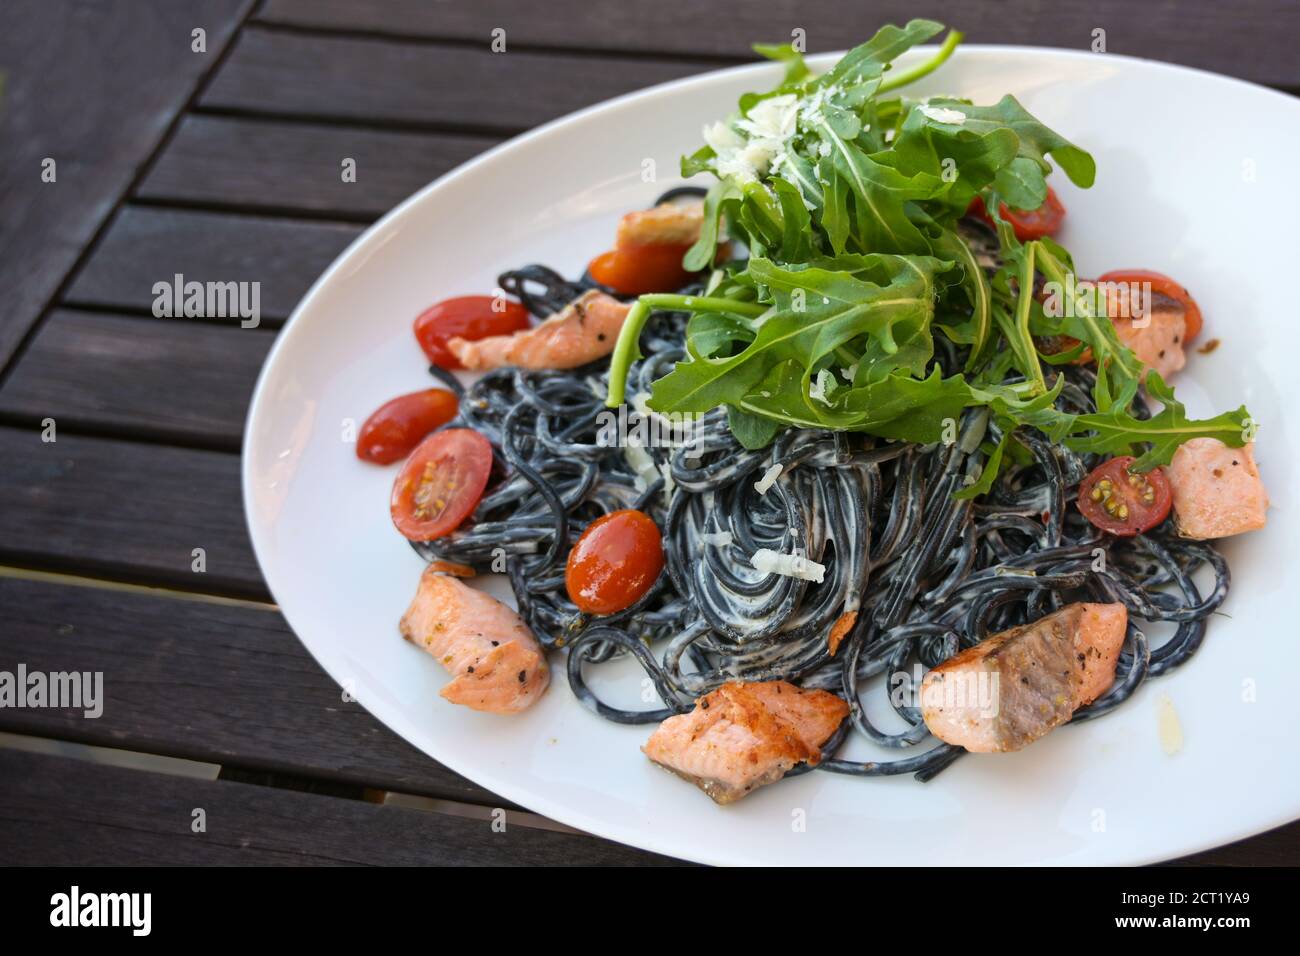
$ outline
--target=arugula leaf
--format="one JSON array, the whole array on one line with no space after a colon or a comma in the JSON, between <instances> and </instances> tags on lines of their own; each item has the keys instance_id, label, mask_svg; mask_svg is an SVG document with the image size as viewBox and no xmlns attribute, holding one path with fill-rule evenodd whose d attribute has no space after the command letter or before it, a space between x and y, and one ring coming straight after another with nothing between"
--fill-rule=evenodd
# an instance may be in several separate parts
<instances>
[{"instance_id":1,"label":"arugula leaf","mask_svg":"<svg viewBox=\"0 0 1300 956\"><path fill-rule=\"evenodd\" d=\"M937 366L927 378L915 378L903 371L897 371L862 387L837 387L830 391L826 400L809 395L804 370L797 362L790 360L777 365L739 401L739 407L745 412L805 428L827 428L867 432L880 437L926 443L940 440L946 423L957 418L972 399L970 386L960 375L944 378Z\"/></svg>"},{"instance_id":2,"label":"arugula leaf","mask_svg":"<svg viewBox=\"0 0 1300 956\"><path fill-rule=\"evenodd\" d=\"M976 133L1007 129L1017 136L1020 144L1018 155L1035 163L1044 176L1052 171L1046 156L1051 155L1075 185L1088 189L1094 184L1096 171L1095 162L1090 155L1044 125L1034 117L1009 93L993 106L977 106L956 98L930 98L930 106L952 109L964 114L963 128ZM1027 167L1023 164L1017 169L1023 174ZM1018 208L1037 208L1032 205Z\"/></svg>"},{"instance_id":3,"label":"arugula leaf","mask_svg":"<svg viewBox=\"0 0 1300 956\"><path fill-rule=\"evenodd\" d=\"M1184 405L1175 399L1173 391L1155 371L1150 371L1146 385L1147 393L1163 404L1163 408L1149 419L1137 419L1128 411L1128 401L1111 401L1110 407L1097 413L1077 416L1073 421L1067 445L1077 451L1111 454L1129 454L1133 446L1147 443L1146 449L1131 466L1135 471L1144 471L1169 463L1178 446L1189 439L1204 437L1216 438L1231 447L1241 447L1247 442L1250 431L1246 406L1205 420L1191 420L1186 417ZM1103 369L1099 374L1099 382L1106 376Z\"/></svg>"},{"instance_id":4,"label":"arugula leaf","mask_svg":"<svg viewBox=\"0 0 1300 956\"><path fill-rule=\"evenodd\" d=\"M842 86L850 87L866 78L879 77L893 60L914 46L942 32L943 25L933 20L914 19L902 28L886 24L868 41L852 49L829 71L819 81L819 85L826 87Z\"/></svg>"},{"instance_id":5,"label":"arugula leaf","mask_svg":"<svg viewBox=\"0 0 1300 956\"><path fill-rule=\"evenodd\" d=\"M936 256L952 261L961 272L960 286L969 298L970 314L957 323L944 322L937 319L953 342L971 346L965 370L971 372L979 363L992 326L992 293L988 279L967 243L952 230L943 230L931 242L932 251Z\"/></svg>"},{"instance_id":6,"label":"arugula leaf","mask_svg":"<svg viewBox=\"0 0 1300 956\"><path fill-rule=\"evenodd\" d=\"M626 318L611 362L608 404L622 403L629 366L639 355L637 339L650 313L662 309L693 313L686 330L686 359L653 385L650 406L659 412L702 412L725 405L732 434L747 448L765 447L785 427L838 429L921 443L940 440L945 424L970 407L987 407L1001 439L986 445L983 471L959 496L976 497L991 489L1004 462L1027 458L1017 430L1031 428L1075 450L1105 454L1137 452L1139 469L1167 462L1182 441L1207 435L1239 447L1250 432L1245 408L1202 421L1191 421L1159 375L1147 375L1146 391L1164 407L1146 419L1133 412L1146 369L1118 337L1102 300L1078 284L1070 253L1049 238L1021 244L1000 208L1036 209L1044 202L1053 162L1081 188L1092 185L1096 172L1093 157L1037 120L1011 95L986 106L951 96L914 101L886 94L938 68L962 39L954 30L933 56L902 72L891 69L894 58L943 31L934 21L913 20L904 27L886 26L820 77L811 74L801 54L789 45L754 47L786 68L775 89L742 95L738 112L705 132L710 143L681 161L684 177L707 171L719 177L705 198L703 229L683 261L693 271L711 266L721 235L745 243L749 256L713 271L704 296L643 295ZM978 195L995 222L1002 263L990 279L956 225ZM1058 408L1066 376L1047 377L1043 369L1089 356L1098 366L1091 414ZM955 353L964 371L946 376L935 361L935 326L948 338L945 366ZM1070 336L1079 345L1052 356L1039 353L1041 336ZM1040 275L1047 283L1049 309L1035 292Z\"/></svg>"},{"instance_id":7,"label":"arugula leaf","mask_svg":"<svg viewBox=\"0 0 1300 956\"><path fill-rule=\"evenodd\" d=\"M889 150L872 157L905 173L926 173L941 180L950 175L949 187L942 197L936 194L924 198L943 199L958 215L964 211L978 192L994 182L1000 171L1018 158L1020 140L1013 130L1003 127L982 131L937 120L924 109L913 106L909 111Z\"/></svg>"},{"instance_id":8,"label":"arugula leaf","mask_svg":"<svg viewBox=\"0 0 1300 956\"><path fill-rule=\"evenodd\" d=\"M650 406L659 411L707 411L720 404L736 405L775 366L791 360L803 370L804 392L817 364L842 346L866 339L874 340L881 352L915 372L924 367L933 348L928 332L933 309L933 275L948 266L930 258L875 255L842 258L836 265L851 267L850 272L813 265L786 269L762 258L751 261L747 274L767 288L778 310L762 321L752 342L730 357L708 357L691 336L687 342L689 359L653 385Z\"/></svg>"},{"instance_id":9,"label":"arugula leaf","mask_svg":"<svg viewBox=\"0 0 1300 956\"><path fill-rule=\"evenodd\" d=\"M756 450L768 446L784 426L780 421L749 413L734 406L728 409L728 426L737 440L745 449Z\"/></svg>"},{"instance_id":10,"label":"arugula leaf","mask_svg":"<svg viewBox=\"0 0 1300 956\"><path fill-rule=\"evenodd\" d=\"M793 87L811 75L801 52L797 51L789 42L781 45L756 43L751 46L755 52L768 59L784 63L786 68L781 87Z\"/></svg>"},{"instance_id":11,"label":"arugula leaf","mask_svg":"<svg viewBox=\"0 0 1300 956\"><path fill-rule=\"evenodd\" d=\"M690 271L699 271L710 266L716 253L719 236L721 218L726 207L735 204L742 195L734 180L726 179L712 185L705 196L703 211L703 219L700 236L684 256L683 267ZM683 175L690 175L686 170L686 160L683 158Z\"/></svg>"},{"instance_id":12,"label":"arugula leaf","mask_svg":"<svg viewBox=\"0 0 1300 956\"><path fill-rule=\"evenodd\" d=\"M985 451L987 456L979 477L975 482L959 491L952 496L959 500L968 500L987 494L991 489L996 478L1000 471L1002 459L1013 438L1012 430L1005 430L999 443L990 450Z\"/></svg>"}]
</instances>

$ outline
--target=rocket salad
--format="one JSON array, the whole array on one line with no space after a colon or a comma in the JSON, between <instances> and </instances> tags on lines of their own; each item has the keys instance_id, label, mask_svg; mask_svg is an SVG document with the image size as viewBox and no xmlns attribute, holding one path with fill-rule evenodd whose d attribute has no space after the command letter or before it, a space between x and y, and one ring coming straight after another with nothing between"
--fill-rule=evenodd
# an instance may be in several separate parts
<instances>
[{"instance_id":1,"label":"rocket salad","mask_svg":"<svg viewBox=\"0 0 1300 956\"><path fill-rule=\"evenodd\" d=\"M962 37L952 31L934 56L909 72L891 69L894 58L943 31L934 21L914 20L903 27L886 26L824 74L814 76L791 46L755 48L786 66L782 83L766 93L744 95L735 114L705 129L706 145L682 160L683 175L712 174L701 235L683 261L688 270L709 267L720 237L728 236L748 250L748 257L712 270L704 297L648 295L638 300L623 327L610 370L609 406L619 406L643 325L656 310L688 311L687 359L654 383L648 407L662 413L703 413L723 404L735 437L748 448L762 448L788 427L851 431L924 444L940 440L965 407L986 406L1004 441L989 454L976 491L989 486L1004 455L1024 453L1011 445L1016 427L1031 426L1077 451L1137 454L1137 471L1168 463L1180 443L1206 436L1238 448L1252 438L1253 424L1245 407L1204 420L1189 420L1157 370L1149 370L1117 336L1103 292L1079 279L1068 251L1046 235L1021 241L1033 210L1065 211L1046 184L1054 165L1082 189L1094 184L1093 157L1030 115L1012 95L986 106L956 97L913 98L893 92L941 65ZM1068 414L1054 405L1065 380L1056 367L1086 354L1098 364L1094 414ZM999 267L988 276L958 222L975 205L995 226ZM936 342L965 354L961 373L944 376L936 362ZM1132 403L1144 378L1147 389L1165 408L1145 418ZM1043 344L1064 339L1073 346L1052 354ZM1054 300L1043 297L1040 280L1057 290Z\"/></svg>"}]
</instances>

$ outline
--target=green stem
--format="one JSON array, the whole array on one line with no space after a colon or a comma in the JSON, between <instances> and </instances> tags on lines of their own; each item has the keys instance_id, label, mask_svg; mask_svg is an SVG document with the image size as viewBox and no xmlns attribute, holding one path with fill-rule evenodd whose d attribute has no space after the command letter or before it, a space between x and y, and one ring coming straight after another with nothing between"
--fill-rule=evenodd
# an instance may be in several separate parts
<instances>
[{"instance_id":1,"label":"green stem","mask_svg":"<svg viewBox=\"0 0 1300 956\"><path fill-rule=\"evenodd\" d=\"M1034 268L1035 254L1039 244L1031 242L1026 245L1019 280L1019 300L1017 306L1016 324L1019 335L1018 350L1022 352L1022 359L1025 365L1024 372L1034 384L1034 394L1042 394L1048 390L1029 328L1034 285Z\"/></svg>"},{"instance_id":2,"label":"green stem","mask_svg":"<svg viewBox=\"0 0 1300 956\"><path fill-rule=\"evenodd\" d=\"M771 307L753 302L718 297L692 296L673 294L648 294L640 297L638 303L644 303L656 311L723 312L735 314L750 318L759 317Z\"/></svg>"},{"instance_id":3,"label":"green stem","mask_svg":"<svg viewBox=\"0 0 1300 956\"><path fill-rule=\"evenodd\" d=\"M949 32L938 52L932 59L912 69L885 79L877 90L877 95L888 92L913 82L927 75L935 70L947 60L965 36L960 32L954 30Z\"/></svg>"},{"instance_id":4,"label":"green stem","mask_svg":"<svg viewBox=\"0 0 1300 956\"><path fill-rule=\"evenodd\" d=\"M753 318L765 313L770 307L751 302L715 297L668 294L642 295L627 314L611 357L608 396L605 404L613 409L625 402L626 379L631 364L641 357L639 346L640 335L651 314L656 311L727 312Z\"/></svg>"},{"instance_id":5,"label":"green stem","mask_svg":"<svg viewBox=\"0 0 1300 956\"><path fill-rule=\"evenodd\" d=\"M1141 373L1141 364L1131 352L1119 342L1111 322L1099 322L1085 296L1075 296L1072 305L1076 315L1089 330L1091 340L1087 344L1092 347L1094 358L1099 365L1112 363L1125 375L1134 380L1139 380ZM1036 243L1038 250L1038 268L1048 280L1057 284L1064 293L1067 288L1067 274L1062 264L1047 249Z\"/></svg>"}]
</instances>

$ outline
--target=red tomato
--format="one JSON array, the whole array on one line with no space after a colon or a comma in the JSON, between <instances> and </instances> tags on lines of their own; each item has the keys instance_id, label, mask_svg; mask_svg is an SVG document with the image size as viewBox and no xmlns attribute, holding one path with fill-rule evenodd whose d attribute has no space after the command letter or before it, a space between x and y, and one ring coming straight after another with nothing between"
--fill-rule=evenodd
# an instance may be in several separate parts
<instances>
[{"instance_id":1,"label":"red tomato","mask_svg":"<svg viewBox=\"0 0 1300 956\"><path fill-rule=\"evenodd\" d=\"M566 564L566 587L569 597L580 610L589 614L608 615L628 608L645 595L660 575L664 565L661 531L649 516L637 510L625 509L606 514L589 525L571 551Z\"/></svg>"},{"instance_id":2,"label":"red tomato","mask_svg":"<svg viewBox=\"0 0 1300 956\"><path fill-rule=\"evenodd\" d=\"M1139 269L1112 270L1099 277L1098 282L1134 283L1149 283L1153 292L1160 293L1177 301L1185 308L1185 342L1189 342L1197 336L1203 327L1203 318L1198 305L1185 288L1170 277L1156 271Z\"/></svg>"},{"instance_id":3,"label":"red tomato","mask_svg":"<svg viewBox=\"0 0 1300 956\"><path fill-rule=\"evenodd\" d=\"M1081 483L1078 506L1082 514L1099 529L1121 537L1130 537L1155 527L1168 516L1172 502L1172 489L1163 469L1158 467L1144 473L1131 472L1132 456L1120 456L1106 461L1093 470Z\"/></svg>"},{"instance_id":4,"label":"red tomato","mask_svg":"<svg viewBox=\"0 0 1300 956\"><path fill-rule=\"evenodd\" d=\"M437 303L417 317L414 326L416 338L431 363L445 369L461 369L461 365L446 346L448 340L459 337L468 340L476 340L491 336L508 334L529 328L531 324L528 310L520 303L482 294L450 298Z\"/></svg>"},{"instance_id":5,"label":"red tomato","mask_svg":"<svg viewBox=\"0 0 1300 956\"><path fill-rule=\"evenodd\" d=\"M473 430L457 428L438 431L427 437L414 451L398 475L392 490L391 512L395 526L403 536L414 541L434 540L451 533L475 510L486 488L493 461L491 445L485 437Z\"/></svg>"},{"instance_id":6,"label":"red tomato","mask_svg":"<svg viewBox=\"0 0 1300 956\"><path fill-rule=\"evenodd\" d=\"M423 438L455 417L458 409L458 399L451 391L433 388L401 396L386 402L367 419L360 430L356 449L359 459L383 465L390 464L406 457Z\"/></svg>"},{"instance_id":7,"label":"red tomato","mask_svg":"<svg viewBox=\"0 0 1300 956\"><path fill-rule=\"evenodd\" d=\"M1049 185L1044 203L1037 210L1013 210L1004 203L999 206L1000 215L1012 225L1016 237L1023 242L1054 235L1061 227L1066 210L1053 190ZM988 214L982 198L977 195L968 209L968 214L976 214L992 224L992 218Z\"/></svg>"},{"instance_id":8,"label":"red tomato","mask_svg":"<svg viewBox=\"0 0 1300 956\"><path fill-rule=\"evenodd\" d=\"M598 256L589 263L588 269L592 277L601 284L625 295L638 295L659 292L672 292L684 286L692 275L682 267L682 259L691 244L648 244L617 248Z\"/></svg>"}]
</instances>

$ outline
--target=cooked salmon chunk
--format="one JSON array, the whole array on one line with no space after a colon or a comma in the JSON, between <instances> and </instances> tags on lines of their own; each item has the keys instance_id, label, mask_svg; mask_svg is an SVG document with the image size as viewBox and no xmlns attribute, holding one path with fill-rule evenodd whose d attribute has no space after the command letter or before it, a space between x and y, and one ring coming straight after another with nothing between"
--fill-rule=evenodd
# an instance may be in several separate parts
<instances>
[{"instance_id":1,"label":"cooked salmon chunk","mask_svg":"<svg viewBox=\"0 0 1300 956\"><path fill-rule=\"evenodd\" d=\"M733 803L759 787L775 782L801 761L816 764L821 758L820 748L832 735L850 710L841 698L822 690L805 690L787 682L778 680L758 683L732 682L697 700L693 712L666 719L642 748L651 761L694 783L719 804Z\"/></svg>"},{"instance_id":2,"label":"cooked salmon chunk","mask_svg":"<svg viewBox=\"0 0 1300 956\"><path fill-rule=\"evenodd\" d=\"M454 679L441 690L441 697L476 710L509 715L525 709L539 699L549 684L549 670L540 644L516 613L490 595L467 586L458 579L430 568L422 574L417 594L399 624L401 635L439 660Z\"/></svg>"},{"instance_id":3,"label":"cooked salmon chunk","mask_svg":"<svg viewBox=\"0 0 1300 956\"><path fill-rule=\"evenodd\" d=\"M623 216L618 226L616 237L616 249L655 244L693 244L699 237L703 222L703 200L677 203L673 202L663 203L650 209L632 212Z\"/></svg>"},{"instance_id":4,"label":"cooked salmon chunk","mask_svg":"<svg viewBox=\"0 0 1300 956\"><path fill-rule=\"evenodd\" d=\"M1265 527L1268 498L1253 455L1254 442L1250 442L1239 448L1232 448L1214 438L1196 438L1183 443L1174 454L1166 472L1172 487L1175 522L1181 536L1194 539L1214 539L1259 529Z\"/></svg>"},{"instance_id":5,"label":"cooked salmon chunk","mask_svg":"<svg viewBox=\"0 0 1300 956\"><path fill-rule=\"evenodd\" d=\"M1129 318L1115 317L1113 321L1117 337L1146 367L1142 375L1153 369L1165 380L1185 366L1186 360L1184 349L1186 330L1185 310L1181 303L1170 297L1152 292L1148 315L1142 315L1143 308L1135 302Z\"/></svg>"},{"instance_id":6,"label":"cooked salmon chunk","mask_svg":"<svg viewBox=\"0 0 1300 956\"><path fill-rule=\"evenodd\" d=\"M1127 625L1127 611L1122 604L1074 603L1029 624L998 633L937 666L926 675L921 688L921 711L926 724L934 736L975 753L1018 751L1070 719L1074 711L1100 697L1112 684Z\"/></svg>"},{"instance_id":7,"label":"cooked salmon chunk","mask_svg":"<svg viewBox=\"0 0 1300 956\"><path fill-rule=\"evenodd\" d=\"M560 311L535 327L508 335L492 336L475 341L452 337L446 345L467 370L484 370L506 366L515 366L532 369L566 369L578 367L610 354L614 347L630 306L602 292L591 289Z\"/></svg>"}]
</instances>

